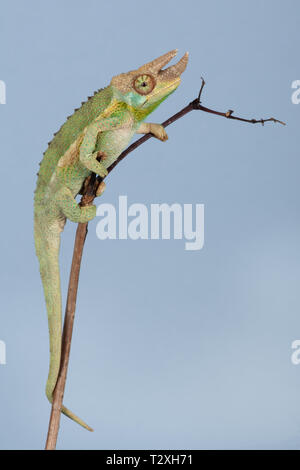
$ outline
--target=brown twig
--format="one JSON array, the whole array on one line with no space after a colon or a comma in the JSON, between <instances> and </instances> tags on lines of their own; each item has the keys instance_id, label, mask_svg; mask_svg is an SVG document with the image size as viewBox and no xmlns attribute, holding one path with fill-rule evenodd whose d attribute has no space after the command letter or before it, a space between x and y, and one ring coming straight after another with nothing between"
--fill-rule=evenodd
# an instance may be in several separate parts
<instances>
[{"instance_id":1,"label":"brown twig","mask_svg":"<svg viewBox=\"0 0 300 470\"><path fill-rule=\"evenodd\" d=\"M69 281L64 323L62 338L62 347L60 371L55 389L53 395L53 400L45 450L55 450L59 428L61 413L69 360L74 320L81 262L84 244L87 233L87 223L82 224L78 224L76 233ZM79 205L84 206L92 204L95 196L98 185L95 174L93 174L85 180L85 192Z\"/></svg>"},{"instance_id":2,"label":"brown twig","mask_svg":"<svg viewBox=\"0 0 300 470\"><path fill-rule=\"evenodd\" d=\"M74 320L78 287L80 268L84 244L86 239L88 223L79 223L77 227L69 282L62 340L62 347L61 366L56 386L54 392L46 446L46 450L55 450L59 428L60 418L68 367ZM285 123L276 119L272 118L256 120L257 119L246 119L234 116L232 109L225 112L219 112L202 106L200 100L205 83L202 77L202 84L197 98L190 103L180 111L161 124L166 127L193 110L199 110L228 118L250 123L259 123L263 124L268 121L278 122L285 125ZM98 186L102 180L98 175L93 174L86 179L83 188L83 196L80 203L81 206L90 205L94 200ZM117 164L124 159L127 155L153 136L149 133L140 138L123 151L116 161L107 169L109 174Z\"/></svg>"}]
</instances>

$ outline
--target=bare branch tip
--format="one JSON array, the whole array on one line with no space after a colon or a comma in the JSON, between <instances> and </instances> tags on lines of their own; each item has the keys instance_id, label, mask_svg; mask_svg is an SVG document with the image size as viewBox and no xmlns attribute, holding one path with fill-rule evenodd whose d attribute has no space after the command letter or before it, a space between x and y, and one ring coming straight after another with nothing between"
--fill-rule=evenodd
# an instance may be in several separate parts
<instances>
[{"instance_id":1,"label":"bare branch tip","mask_svg":"<svg viewBox=\"0 0 300 470\"><path fill-rule=\"evenodd\" d=\"M201 75L201 80L202 82L199 92L197 100L200 105L200 100L202 93L204 87L206 83L203 77Z\"/></svg>"},{"instance_id":2,"label":"bare branch tip","mask_svg":"<svg viewBox=\"0 0 300 470\"><path fill-rule=\"evenodd\" d=\"M265 122L271 122L278 123L285 126L286 124L286 123L277 119L273 117L266 119L262 119L261 117L261 120L255 122L260 122L263 126Z\"/></svg>"},{"instance_id":3,"label":"bare branch tip","mask_svg":"<svg viewBox=\"0 0 300 470\"><path fill-rule=\"evenodd\" d=\"M286 124L286 123L277 119L273 118L270 118L274 121L272 122L278 123L285 126Z\"/></svg>"}]
</instances>

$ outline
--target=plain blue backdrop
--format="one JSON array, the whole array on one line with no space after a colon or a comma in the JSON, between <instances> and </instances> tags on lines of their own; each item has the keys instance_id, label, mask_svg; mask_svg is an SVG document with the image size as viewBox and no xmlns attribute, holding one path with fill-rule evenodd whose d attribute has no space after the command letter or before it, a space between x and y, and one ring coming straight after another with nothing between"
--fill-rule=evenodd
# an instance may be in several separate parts
<instances>
[{"instance_id":1,"label":"plain blue backdrop","mask_svg":"<svg viewBox=\"0 0 300 470\"><path fill-rule=\"evenodd\" d=\"M92 435L62 416L58 448L81 449L230 449L298 449L300 445L300 367L291 363L291 341L300 338L300 270L299 129L300 105L291 104L292 82L299 79L300 3L296 0L198 1L164 2L73 0L43 2L1 1L0 28L1 78L7 85L7 104L0 106L1 212L1 302L0 339L7 343L7 365L0 365L0 448L5 449L38 449L44 447L50 409L44 394L49 356L47 320L33 241L33 195L39 163L49 140L71 112L95 90L108 84L113 75L130 70L172 49L179 48L179 54L190 51L190 60L180 88L147 120L161 122L197 96L202 74L208 82L203 93L203 104L224 111L231 108L238 114L249 118L274 116L288 122L286 127L270 123L264 126L236 122L195 111L169 127L167 144L153 139L129 156L108 179L108 187L100 202L117 203L119 195L128 195L128 203L203 203L205 207L205 245L201 251L185 252L183 240L98 241L95 220L90 225L83 261L65 404L96 429ZM64 299L66 291L76 225L69 222L63 235L61 261Z\"/></svg>"}]
</instances>

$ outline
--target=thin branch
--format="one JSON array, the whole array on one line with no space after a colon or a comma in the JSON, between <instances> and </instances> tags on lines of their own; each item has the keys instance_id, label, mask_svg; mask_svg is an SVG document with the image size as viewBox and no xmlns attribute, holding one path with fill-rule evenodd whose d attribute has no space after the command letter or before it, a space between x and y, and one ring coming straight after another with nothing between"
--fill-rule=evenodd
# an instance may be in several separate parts
<instances>
[{"instance_id":1,"label":"thin branch","mask_svg":"<svg viewBox=\"0 0 300 470\"><path fill-rule=\"evenodd\" d=\"M45 450L55 450L60 422L61 412L68 368L70 353L73 328L76 304L79 278L83 248L87 232L87 223L82 224L78 224L76 234L74 246L72 262L69 281L64 323L62 338L62 349L60 370L56 386L53 395L53 400ZM95 197L97 187L99 183L96 180L96 176L94 173L85 180L85 193L81 199L80 206L86 206L92 204Z\"/></svg>"},{"instance_id":2,"label":"thin branch","mask_svg":"<svg viewBox=\"0 0 300 470\"><path fill-rule=\"evenodd\" d=\"M55 450L59 428L60 418L66 381L70 352L77 296L80 268L83 250L84 245L88 229L88 223L79 223L77 227L69 282L62 340L62 351L60 371L53 396L53 400L46 445L46 450ZM213 114L227 118L255 124L260 122L263 126L265 122L272 121L285 125L285 123L274 118L262 119L258 120L241 118L233 115L233 111L221 112L210 109L202 106L200 100L205 84L203 77L202 82L198 97L181 110L162 123L162 126L166 127L193 110L198 110ZM97 188L103 179L93 174L85 180L83 187L83 196L79 205L83 206L92 204L96 194ZM130 153L152 137L153 135L148 133L136 141L120 154L118 158L108 169L108 174Z\"/></svg>"},{"instance_id":3,"label":"thin branch","mask_svg":"<svg viewBox=\"0 0 300 470\"><path fill-rule=\"evenodd\" d=\"M228 118L229 119L237 120L253 124L260 123L261 123L263 126L265 122L273 121L271 122L279 123L283 125L286 125L286 123L282 121L276 119L272 117L271 118L256 120L258 119L247 119L239 117L233 116L234 111L230 109L226 112L221 112L210 109L201 105L201 101L200 100L204 86L205 86L205 81L202 76L201 78L202 82L198 97L193 101L189 104L196 110L200 110L209 113L217 115Z\"/></svg>"}]
</instances>

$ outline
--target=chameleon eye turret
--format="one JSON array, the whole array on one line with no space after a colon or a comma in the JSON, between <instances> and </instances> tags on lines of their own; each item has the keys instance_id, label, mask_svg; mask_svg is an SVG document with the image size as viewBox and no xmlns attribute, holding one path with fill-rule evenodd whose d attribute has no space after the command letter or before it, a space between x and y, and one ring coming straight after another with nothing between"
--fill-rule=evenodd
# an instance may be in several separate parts
<instances>
[{"instance_id":1,"label":"chameleon eye turret","mask_svg":"<svg viewBox=\"0 0 300 470\"><path fill-rule=\"evenodd\" d=\"M150 93L154 88L156 84L156 82L153 76L147 74L143 74L138 76L133 80L133 87L138 93L142 95L146 95Z\"/></svg>"}]
</instances>

